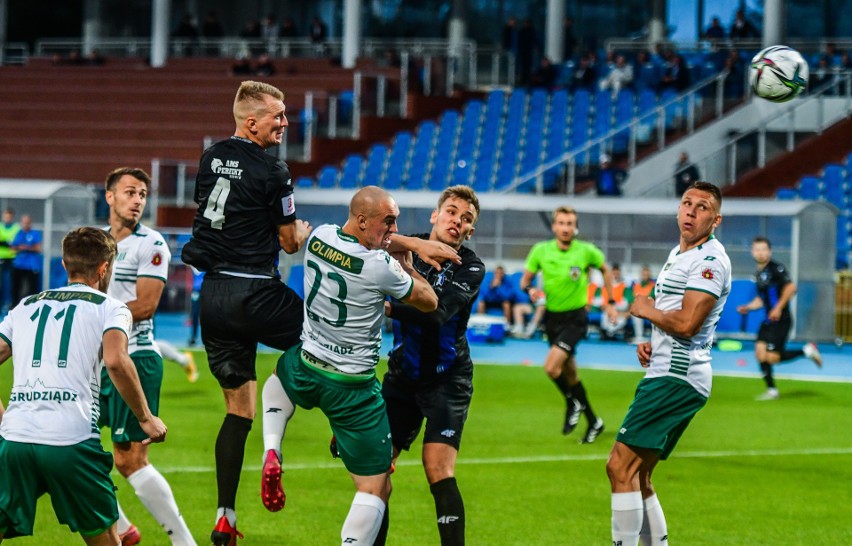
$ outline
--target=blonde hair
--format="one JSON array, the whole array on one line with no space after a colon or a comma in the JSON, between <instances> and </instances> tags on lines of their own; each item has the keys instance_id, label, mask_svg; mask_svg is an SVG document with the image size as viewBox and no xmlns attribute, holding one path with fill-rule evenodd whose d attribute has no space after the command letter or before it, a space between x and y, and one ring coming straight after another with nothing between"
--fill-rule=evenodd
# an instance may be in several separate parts
<instances>
[{"instance_id":1,"label":"blonde hair","mask_svg":"<svg viewBox=\"0 0 852 546\"><path fill-rule=\"evenodd\" d=\"M552 214L551 220L555 223L557 215L562 214L571 214L575 216L576 219L578 215L573 207L565 206L560 206L555 209Z\"/></svg>"},{"instance_id":2,"label":"blonde hair","mask_svg":"<svg viewBox=\"0 0 852 546\"><path fill-rule=\"evenodd\" d=\"M235 120L238 124L244 120L250 115L264 108L265 104L264 96L270 96L275 99L284 101L284 93L277 88L269 84L263 82L249 81L243 81L238 90L235 97L233 107L233 113Z\"/></svg>"}]
</instances>

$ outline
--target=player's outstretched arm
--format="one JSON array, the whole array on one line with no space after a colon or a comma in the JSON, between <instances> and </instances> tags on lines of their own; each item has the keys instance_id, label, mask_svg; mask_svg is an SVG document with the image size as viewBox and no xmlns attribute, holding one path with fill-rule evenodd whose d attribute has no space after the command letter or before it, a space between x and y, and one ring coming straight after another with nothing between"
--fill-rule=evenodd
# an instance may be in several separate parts
<instances>
[{"instance_id":1,"label":"player's outstretched arm","mask_svg":"<svg viewBox=\"0 0 852 546\"><path fill-rule=\"evenodd\" d=\"M422 239L415 237L406 236L395 233L391 235L391 243L387 251L392 253L402 251L410 251L418 255L427 264L439 271L442 269L441 264L449 260L457 264L461 264L461 258L453 247L438 241L434 241Z\"/></svg>"},{"instance_id":2,"label":"player's outstretched arm","mask_svg":"<svg viewBox=\"0 0 852 546\"><path fill-rule=\"evenodd\" d=\"M138 420L142 429L150 438L142 443L161 442L165 440L167 428L163 422L151 412L141 386L136 368L127 351L127 337L125 333L116 329L104 332L103 341L103 354L104 362L111 380L121 396Z\"/></svg>"},{"instance_id":3,"label":"player's outstretched arm","mask_svg":"<svg viewBox=\"0 0 852 546\"><path fill-rule=\"evenodd\" d=\"M429 283L416 270L413 266L411 252L407 251L395 251L392 256L397 259L402 267L411 277L413 281L413 287L408 297L403 299L403 302L412 306L422 312L429 313L436 310L438 305L438 297Z\"/></svg>"}]
</instances>

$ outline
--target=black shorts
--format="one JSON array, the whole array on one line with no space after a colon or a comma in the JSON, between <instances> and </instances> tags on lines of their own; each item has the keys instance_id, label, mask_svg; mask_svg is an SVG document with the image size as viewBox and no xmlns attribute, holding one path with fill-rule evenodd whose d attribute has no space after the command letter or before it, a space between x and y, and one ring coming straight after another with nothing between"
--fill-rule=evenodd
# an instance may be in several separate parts
<instances>
[{"instance_id":1,"label":"black shorts","mask_svg":"<svg viewBox=\"0 0 852 546\"><path fill-rule=\"evenodd\" d=\"M585 308L581 308L576 310L561 312L557 312L547 311L545 315L545 329L548 340L551 347L556 346L562 349L570 356L574 355L579 341L586 337L588 329L588 320Z\"/></svg>"},{"instance_id":2,"label":"black shorts","mask_svg":"<svg viewBox=\"0 0 852 546\"><path fill-rule=\"evenodd\" d=\"M463 427L467 417L473 390L471 377L461 376L450 376L439 382L424 387L411 382L400 376L385 374L382 386L382 395L385 401L390 426L393 445L399 450L408 450L420 431L424 418L426 422L423 443L438 443L450 445L458 450L460 446Z\"/></svg>"},{"instance_id":3,"label":"black shorts","mask_svg":"<svg viewBox=\"0 0 852 546\"><path fill-rule=\"evenodd\" d=\"M283 351L299 342L303 324L303 301L292 289L279 280L271 278L257 279L210 273L206 276L200 292L200 321L202 338L208 357L210 369L222 388L237 388L249 381L256 380L255 360L258 343Z\"/></svg>"},{"instance_id":4,"label":"black shorts","mask_svg":"<svg viewBox=\"0 0 852 546\"><path fill-rule=\"evenodd\" d=\"M778 321L764 321L760 327L757 337L757 341L766 342L767 350L771 352L783 352L785 347L791 326L791 322L790 318L783 318Z\"/></svg>"}]
</instances>

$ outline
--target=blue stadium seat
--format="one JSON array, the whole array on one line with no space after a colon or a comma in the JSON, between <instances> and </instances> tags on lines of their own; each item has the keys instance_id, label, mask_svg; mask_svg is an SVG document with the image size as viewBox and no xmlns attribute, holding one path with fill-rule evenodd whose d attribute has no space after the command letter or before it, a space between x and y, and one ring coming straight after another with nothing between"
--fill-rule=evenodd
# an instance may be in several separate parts
<instances>
[{"instance_id":1,"label":"blue stadium seat","mask_svg":"<svg viewBox=\"0 0 852 546\"><path fill-rule=\"evenodd\" d=\"M818 177L810 176L805 176L799 181L798 186L799 194L800 198L808 200L817 200L820 196L820 191L821 181Z\"/></svg>"},{"instance_id":2,"label":"blue stadium seat","mask_svg":"<svg viewBox=\"0 0 852 546\"><path fill-rule=\"evenodd\" d=\"M614 114L614 125L619 126L631 122L634 116L635 102L635 97L633 91L629 89L621 89L618 94L616 100ZM628 147L630 138L630 129L625 129L618 132L614 137L612 147L614 153L622 153L626 151Z\"/></svg>"},{"instance_id":3,"label":"blue stadium seat","mask_svg":"<svg viewBox=\"0 0 852 546\"><path fill-rule=\"evenodd\" d=\"M412 190L416 190L423 189L425 182L425 178L431 159L436 128L435 123L431 121L424 121L419 125L414 141L410 167L405 180L405 188Z\"/></svg>"},{"instance_id":4,"label":"blue stadium seat","mask_svg":"<svg viewBox=\"0 0 852 546\"><path fill-rule=\"evenodd\" d=\"M387 146L380 144L374 144L370 149L368 153L366 167L365 165L363 183L365 185L376 185L380 184L384 171L388 151Z\"/></svg>"},{"instance_id":5,"label":"blue stadium seat","mask_svg":"<svg viewBox=\"0 0 852 546\"><path fill-rule=\"evenodd\" d=\"M358 154L351 154L345 158L340 183L340 188L350 189L355 188L360 186L361 179L361 175L363 168L363 157Z\"/></svg>"},{"instance_id":6,"label":"blue stadium seat","mask_svg":"<svg viewBox=\"0 0 852 546\"><path fill-rule=\"evenodd\" d=\"M296 180L296 186L299 187L306 188L313 187L314 183L314 179L310 177L304 176L299 176Z\"/></svg>"},{"instance_id":7,"label":"blue stadium seat","mask_svg":"<svg viewBox=\"0 0 852 546\"><path fill-rule=\"evenodd\" d=\"M411 150L411 146L412 134L406 131L400 131L396 136L391 147L390 154L388 158L388 166L381 184L385 188L391 190L400 188L403 183L405 171L408 165L408 160Z\"/></svg>"},{"instance_id":8,"label":"blue stadium seat","mask_svg":"<svg viewBox=\"0 0 852 546\"><path fill-rule=\"evenodd\" d=\"M794 188L783 187L776 190L776 198L780 200L793 200L799 197L798 191Z\"/></svg>"},{"instance_id":9,"label":"blue stadium seat","mask_svg":"<svg viewBox=\"0 0 852 546\"><path fill-rule=\"evenodd\" d=\"M325 166L320 171L318 178L318 187L326 189L333 188L337 186L338 179L340 172L337 168L330 166Z\"/></svg>"}]
</instances>

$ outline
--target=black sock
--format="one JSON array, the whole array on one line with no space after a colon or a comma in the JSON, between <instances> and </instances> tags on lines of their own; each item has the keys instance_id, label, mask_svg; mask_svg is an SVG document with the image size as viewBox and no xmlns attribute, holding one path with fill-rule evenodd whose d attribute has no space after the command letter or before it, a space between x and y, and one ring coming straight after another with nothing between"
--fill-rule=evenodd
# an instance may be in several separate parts
<instances>
[{"instance_id":1,"label":"black sock","mask_svg":"<svg viewBox=\"0 0 852 546\"><path fill-rule=\"evenodd\" d=\"M565 373L564 372L556 378L552 378L552 380L556 385L565 398L570 398L572 395L572 388L569 384Z\"/></svg>"},{"instance_id":2,"label":"black sock","mask_svg":"<svg viewBox=\"0 0 852 546\"><path fill-rule=\"evenodd\" d=\"M389 526L389 504L386 504L382 522L378 533L376 538L374 542L374 546L385 546L387 538Z\"/></svg>"},{"instance_id":3,"label":"black sock","mask_svg":"<svg viewBox=\"0 0 852 546\"><path fill-rule=\"evenodd\" d=\"M761 362L760 365L763 374L763 378L768 388L775 388L775 384L773 376L772 365L765 362Z\"/></svg>"},{"instance_id":4,"label":"black sock","mask_svg":"<svg viewBox=\"0 0 852 546\"><path fill-rule=\"evenodd\" d=\"M464 506L455 478L451 477L437 482L431 485L430 489L434 499L436 508L438 527L442 546L449 546L464 545L465 541L464 534L465 527Z\"/></svg>"},{"instance_id":5,"label":"black sock","mask_svg":"<svg viewBox=\"0 0 852 546\"><path fill-rule=\"evenodd\" d=\"M227 414L221 427L216 441L215 450L216 468L218 495L218 507L235 509L235 500L240 478L243 463L246 440L252 426L252 420L232 414Z\"/></svg>"},{"instance_id":6,"label":"black sock","mask_svg":"<svg viewBox=\"0 0 852 546\"><path fill-rule=\"evenodd\" d=\"M593 411L587 398L586 392L581 382L579 382L572 387L573 396L585 406L584 413L590 425L596 423L597 417Z\"/></svg>"},{"instance_id":7,"label":"black sock","mask_svg":"<svg viewBox=\"0 0 852 546\"><path fill-rule=\"evenodd\" d=\"M796 350L787 350L780 353L780 361L784 362L785 361L792 360L804 356L804 353L802 349Z\"/></svg>"}]
</instances>

